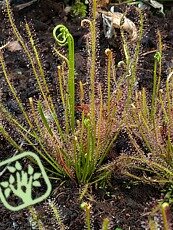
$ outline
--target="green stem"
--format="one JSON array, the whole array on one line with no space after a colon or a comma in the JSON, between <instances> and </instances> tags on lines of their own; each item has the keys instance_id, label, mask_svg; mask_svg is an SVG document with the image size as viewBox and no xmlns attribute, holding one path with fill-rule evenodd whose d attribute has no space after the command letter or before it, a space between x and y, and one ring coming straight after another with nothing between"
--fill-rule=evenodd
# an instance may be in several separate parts
<instances>
[{"instance_id":1,"label":"green stem","mask_svg":"<svg viewBox=\"0 0 173 230\"><path fill-rule=\"evenodd\" d=\"M164 202L161 206L161 209L163 221L164 230L170 230L173 228L170 227L168 215L169 215L169 208L170 208L168 203Z\"/></svg>"},{"instance_id":2,"label":"green stem","mask_svg":"<svg viewBox=\"0 0 173 230\"><path fill-rule=\"evenodd\" d=\"M74 40L68 29L63 25L58 25L54 28L53 32L53 36L59 46L64 46L68 45L68 66L69 70L68 83L68 100L67 105L69 109L70 121L71 130L72 132L74 131L75 123L75 94L74 73ZM64 59L66 59L65 56ZM61 57L63 56L62 54Z\"/></svg>"}]
</instances>

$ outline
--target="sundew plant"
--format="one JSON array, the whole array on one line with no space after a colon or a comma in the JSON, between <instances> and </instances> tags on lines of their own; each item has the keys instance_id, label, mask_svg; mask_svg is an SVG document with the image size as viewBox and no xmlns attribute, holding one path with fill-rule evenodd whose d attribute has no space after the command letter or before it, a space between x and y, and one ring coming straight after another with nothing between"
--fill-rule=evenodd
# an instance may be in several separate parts
<instances>
[{"instance_id":1,"label":"sundew plant","mask_svg":"<svg viewBox=\"0 0 173 230\"><path fill-rule=\"evenodd\" d=\"M145 87L140 91L136 89L138 62L140 50L140 43L143 31L143 17L139 9L139 25L137 30L137 41L132 45L129 41L124 30L119 26L122 42L123 60L116 65L115 60L116 56L110 48L105 49L105 59L104 82L98 81L99 70L99 27L97 22L99 13L97 0L90 1L90 17L81 21L81 27L88 27L89 32L86 37L86 49L88 56L86 60L88 69L86 75L79 82L75 65L75 49L73 32L61 23L51 30L54 41L53 53L60 62L56 69L57 93L52 92L53 86L50 85L37 44L33 36L28 22L24 23L24 35L20 33L20 29L16 26L10 6L9 1L5 0L6 4L5 12L12 31L13 37L21 46L21 54L25 57L39 92L39 98L29 97L26 106L22 101L19 93L12 82L9 69L6 64L6 45L0 47L0 66L2 73L12 97L15 101L21 113L20 118L10 111L1 99L0 104L0 132L13 148L14 154L28 150L32 150L44 160L45 166L51 177L55 179L69 179L87 188L88 183L95 183L108 177L114 165L125 175L138 180L149 183L156 183L162 185L168 184L172 193L173 178L172 155L173 148L172 144L173 134L172 130L173 120L173 87L172 76L172 70L167 77L165 88L161 88L162 42L160 33L158 33L158 49L154 56L153 77L153 91L149 101ZM126 131L133 149L130 154L124 153L113 162L108 162L106 158L110 152L119 134L122 129ZM92 229L91 204L84 202L81 206L85 213L85 224L87 229ZM65 229L59 210L51 201L49 205L59 226ZM11 180L1 183L7 198L11 192L8 185L13 183L15 176ZM43 228L42 223L37 216L37 212L31 208L30 212L41 230ZM164 225L168 225L163 204L161 206ZM109 220L105 218L101 228L105 230L109 228ZM33 183L34 187L40 186L38 173L36 179ZM29 169L27 174L33 174L33 169ZM16 138L11 134L11 130L16 134ZM121 76L116 74L120 68Z\"/></svg>"},{"instance_id":2,"label":"sundew plant","mask_svg":"<svg viewBox=\"0 0 173 230\"><path fill-rule=\"evenodd\" d=\"M162 55L162 41L160 33L158 31L158 50L154 56L153 81L153 88L151 98L150 100L145 88L137 92L129 109L130 116L127 117L126 124L126 128L135 150L130 156L126 154L122 154L118 161L123 173L136 179L144 182L165 185L172 185L173 181L173 170L172 166L173 158L173 135L172 128L173 116L172 112L173 107L172 94L172 76L173 74L171 70L167 77L165 85L161 87Z\"/></svg>"},{"instance_id":3,"label":"sundew plant","mask_svg":"<svg viewBox=\"0 0 173 230\"><path fill-rule=\"evenodd\" d=\"M53 177L60 178L68 177L77 182L83 184L93 181L98 181L108 176L110 172L107 167L102 167L103 161L109 152L123 124L123 116L127 98L128 98L128 81L125 74L118 79L113 78L115 68L114 64L112 51L108 48L105 52L105 57L107 64L105 70L105 88L97 79L97 65L99 57L97 50L98 45L97 36L98 32L97 21L97 5L96 1L91 1L91 19L85 19L81 22L81 26L88 26L90 31L90 35L87 48L89 68L88 74L89 78L89 89L86 89L82 81L78 82L75 76L74 42L73 37L68 29L63 25L57 25L53 30L53 36L55 40L54 52L61 60L62 64L57 67L57 78L59 94L60 95L57 101L61 101L62 112L60 117L57 111L56 99L52 97L50 91L51 87L47 82L47 78L38 49L32 35L29 24L25 21L25 39L21 34L15 24L8 0L6 0L6 12L14 37L20 44L23 52L29 64L33 76L36 80L40 94L39 99L30 98L27 107L23 104L19 95L13 84L10 80L9 74L4 55L6 51L4 45L0 50L0 62L3 74L11 93L17 104L23 116L24 122L20 120L6 108L5 104L0 103L0 108L2 115L2 122L0 128L1 133L9 142L12 146L20 152L26 150L15 138L11 136L6 124L10 125L16 133L32 150L46 160L49 165L46 169L55 175ZM76 117L76 94L78 93L80 104L81 112L79 117ZM75 82L79 83L79 92L75 92ZM124 37L124 49L128 48ZM86 103L84 96L88 92L88 98ZM136 62L138 53L136 53L134 63ZM66 54L62 53L62 49L66 50Z\"/></svg>"}]
</instances>

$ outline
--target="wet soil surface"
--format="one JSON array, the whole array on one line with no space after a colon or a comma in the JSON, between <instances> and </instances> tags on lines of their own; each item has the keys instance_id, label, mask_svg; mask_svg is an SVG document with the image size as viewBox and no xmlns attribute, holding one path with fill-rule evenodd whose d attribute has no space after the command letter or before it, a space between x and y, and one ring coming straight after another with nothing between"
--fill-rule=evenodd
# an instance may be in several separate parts
<instances>
[{"instance_id":1,"label":"wet soil surface","mask_svg":"<svg viewBox=\"0 0 173 230\"><path fill-rule=\"evenodd\" d=\"M135 184L123 179L115 173L110 180L107 186L95 187L90 187L85 200L91 204L91 213L92 227L96 230L101 229L103 219L107 217L111 220L110 229L120 228L124 230L135 229L148 229L147 218L147 213L160 197L159 188L141 184ZM67 26L73 35L75 42L76 71L77 73L76 84L86 76L86 59L87 54L85 42L88 31L80 26L80 19L72 17L64 11L64 5L61 1L47 0L40 0L23 9L19 10L15 1L12 6L16 25L19 26L22 33L25 19L33 28L33 33L38 40L38 46L43 58L44 67L49 80L52 85L52 92L54 89L57 64L61 63L52 53L52 49L54 42L52 35L53 28L58 24L63 24ZM144 15L144 29L139 58L138 77L137 87L141 88L145 87L149 92L152 88L154 54L158 47L158 30L161 33L163 46L162 80L163 88L165 80L173 66L172 52L173 46L173 4L169 3L165 8L165 17L157 14L149 10L145 10ZM67 181L63 183L52 180L54 192L48 200L34 207L38 215L46 229L59 229L57 222L53 217L48 204L54 198L55 205L59 210L62 221L67 228L77 230L85 229L85 213L81 210L79 197L81 193L81 188L72 182ZM6 64L10 72L11 80L19 93L23 103L27 103L29 97L33 97L37 98L39 94L33 77L25 59L20 51L11 52L6 50L5 55ZM14 212L8 211L0 202L0 229L4 230L19 229L39 229L36 223L31 217L28 210ZM99 22L100 25L98 38L100 42L100 55L99 80L102 80L105 56L104 51L107 48L111 48L115 55L115 62L117 63L122 60L123 56L122 48L119 44L118 31L116 40L110 41L104 37L101 18ZM20 118L21 114L19 109L15 101L12 97L5 82L2 72L0 70L0 78L1 98L11 112ZM12 36L10 27L6 16L0 11L0 41L2 45L11 40ZM7 143L3 137L0 137L0 161L8 158L14 154L15 150ZM131 6L124 5L117 6L122 13L127 8L127 16L137 24L135 7ZM115 152L111 153L110 159L116 157L121 151L124 145L124 141L121 137L115 148ZM16 135L13 131L12 135Z\"/></svg>"}]
</instances>

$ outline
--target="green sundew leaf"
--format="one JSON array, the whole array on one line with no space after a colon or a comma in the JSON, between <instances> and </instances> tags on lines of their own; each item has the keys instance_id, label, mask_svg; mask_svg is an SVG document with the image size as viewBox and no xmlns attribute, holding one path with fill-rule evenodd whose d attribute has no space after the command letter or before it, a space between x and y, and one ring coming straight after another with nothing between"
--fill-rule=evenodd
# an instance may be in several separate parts
<instances>
[{"instance_id":1,"label":"green sundew leaf","mask_svg":"<svg viewBox=\"0 0 173 230\"><path fill-rule=\"evenodd\" d=\"M50 126L49 125L48 119L46 117L43 110L42 105L40 101L38 101L38 111L42 120L43 123L47 129L51 136L53 136L53 134Z\"/></svg>"},{"instance_id":2,"label":"green sundew leaf","mask_svg":"<svg viewBox=\"0 0 173 230\"><path fill-rule=\"evenodd\" d=\"M18 170L22 170L22 166L21 166L20 162L16 161L15 166L16 169Z\"/></svg>"},{"instance_id":3,"label":"green sundew leaf","mask_svg":"<svg viewBox=\"0 0 173 230\"><path fill-rule=\"evenodd\" d=\"M10 175L9 179L9 183L12 184L14 183L15 179L13 175Z\"/></svg>"},{"instance_id":4,"label":"green sundew leaf","mask_svg":"<svg viewBox=\"0 0 173 230\"><path fill-rule=\"evenodd\" d=\"M6 188L4 192L6 198L8 198L10 194L11 190L10 188Z\"/></svg>"},{"instance_id":5,"label":"green sundew leaf","mask_svg":"<svg viewBox=\"0 0 173 230\"><path fill-rule=\"evenodd\" d=\"M35 173L33 177L34 180L38 179L39 177L40 179L41 173Z\"/></svg>"},{"instance_id":6,"label":"green sundew leaf","mask_svg":"<svg viewBox=\"0 0 173 230\"><path fill-rule=\"evenodd\" d=\"M39 181L34 181L33 184L33 186L38 187L42 186L41 185Z\"/></svg>"},{"instance_id":7,"label":"green sundew leaf","mask_svg":"<svg viewBox=\"0 0 173 230\"><path fill-rule=\"evenodd\" d=\"M2 187L7 188L9 185L10 184L6 181L0 183Z\"/></svg>"},{"instance_id":8,"label":"green sundew leaf","mask_svg":"<svg viewBox=\"0 0 173 230\"><path fill-rule=\"evenodd\" d=\"M31 175L33 174L34 170L32 166L30 164L28 167L28 174Z\"/></svg>"},{"instance_id":9,"label":"green sundew leaf","mask_svg":"<svg viewBox=\"0 0 173 230\"><path fill-rule=\"evenodd\" d=\"M12 173L14 173L16 170L16 168L12 166L8 166L7 169Z\"/></svg>"},{"instance_id":10,"label":"green sundew leaf","mask_svg":"<svg viewBox=\"0 0 173 230\"><path fill-rule=\"evenodd\" d=\"M161 56L160 52L156 52L154 56L154 58L158 63L160 61L161 57Z\"/></svg>"}]
</instances>

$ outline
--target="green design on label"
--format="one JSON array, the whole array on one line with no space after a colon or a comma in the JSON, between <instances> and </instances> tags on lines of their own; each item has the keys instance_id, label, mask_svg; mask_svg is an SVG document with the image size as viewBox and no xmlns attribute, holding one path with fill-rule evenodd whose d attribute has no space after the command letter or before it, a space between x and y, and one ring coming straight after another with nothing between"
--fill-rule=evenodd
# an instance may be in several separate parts
<instances>
[{"instance_id":1,"label":"green design on label","mask_svg":"<svg viewBox=\"0 0 173 230\"><path fill-rule=\"evenodd\" d=\"M18 211L28 206L33 205L45 199L49 196L52 187L44 168L38 156L31 152L24 152L20 154L4 161L0 163L0 169L4 166L3 175L0 179L0 198L5 207L10 210L14 211ZM31 162L25 161L27 157ZM36 166L36 169L33 168L33 165ZM43 192L42 190L47 190ZM34 164L32 163L34 160ZM38 195L39 192L39 197Z\"/></svg>"}]
</instances>

